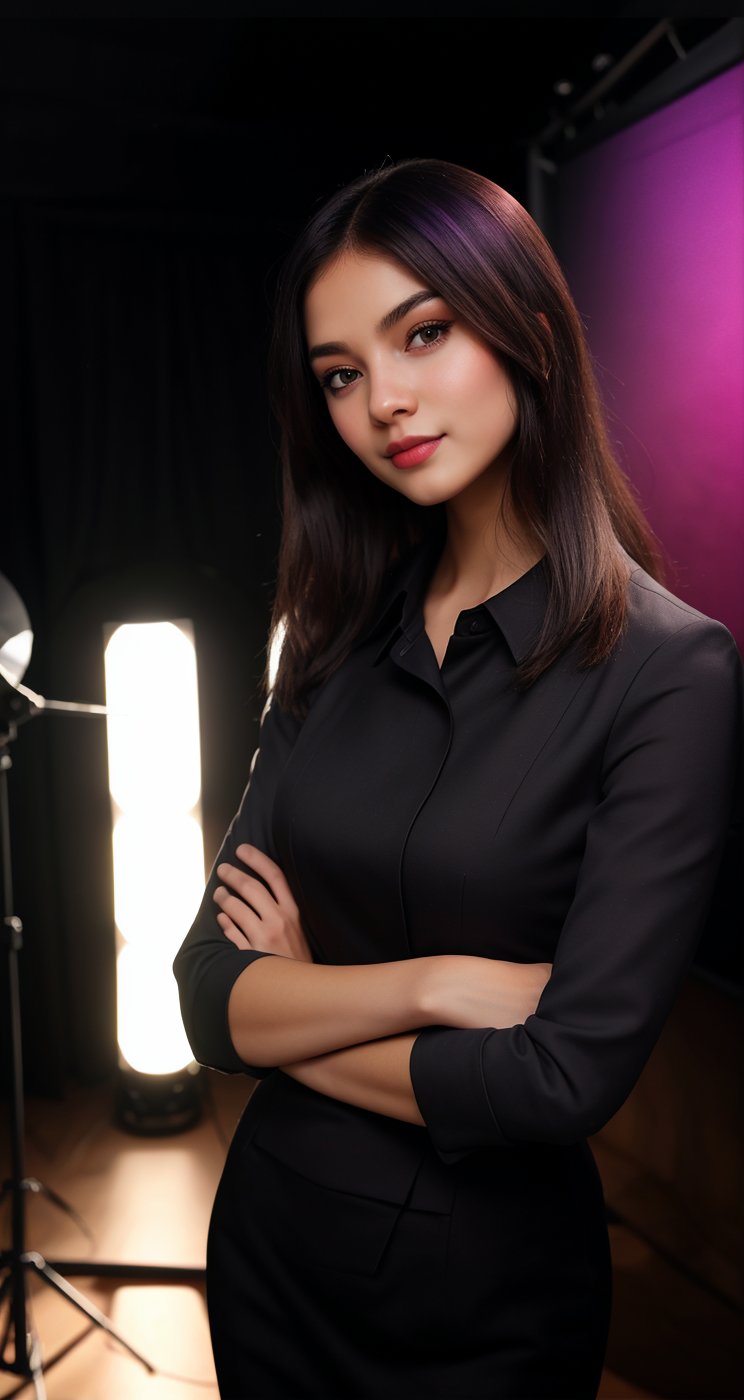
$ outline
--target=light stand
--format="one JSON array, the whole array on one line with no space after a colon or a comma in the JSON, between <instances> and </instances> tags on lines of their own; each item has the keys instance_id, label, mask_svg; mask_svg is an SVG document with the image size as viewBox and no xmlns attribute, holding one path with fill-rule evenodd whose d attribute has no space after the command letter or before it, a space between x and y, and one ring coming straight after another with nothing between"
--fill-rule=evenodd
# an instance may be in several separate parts
<instances>
[{"instance_id":1,"label":"light stand","mask_svg":"<svg viewBox=\"0 0 744 1400\"><path fill-rule=\"evenodd\" d=\"M45 1281L100 1328L107 1332L152 1374L156 1369L118 1334L107 1317L36 1251L27 1250L25 1244L25 1192L47 1188L26 1176L24 1154L25 1137L21 1021L18 956L22 946L22 922L13 911L13 894L7 777L12 764L8 745L17 737L17 725L45 709L59 709L68 713L103 714L106 708L47 701L19 685L10 686L5 669L0 669L0 854L2 865L3 901L2 941L7 953L12 1071L11 1116L11 1177L3 1184L0 1201L11 1196L11 1247L0 1252L0 1268L5 1274L0 1290L0 1307L7 1304L8 1318L0 1340L0 1369L33 1381L37 1400L46 1400L40 1344L29 1317L28 1272ZM46 1192L53 1201L65 1207L56 1193ZM13 1355L7 1355L12 1335ZM96 1273L95 1266L87 1265L87 1272Z\"/></svg>"},{"instance_id":2,"label":"light stand","mask_svg":"<svg viewBox=\"0 0 744 1400\"><path fill-rule=\"evenodd\" d=\"M90 1327L44 1363L39 1340L30 1318L28 1283L30 1274L50 1285L90 1320L91 1325L103 1329L153 1375L157 1369L120 1336L107 1317L62 1275L126 1279L141 1282L203 1283L204 1267L135 1264L84 1260L47 1261L38 1251L28 1250L25 1243L25 1195L42 1192L86 1229L76 1212L54 1191L26 1175L24 1151L25 1136L20 991L18 958L23 942L23 924L14 912L7 774L12 766L9 748L20 724L46 711L70 715L106 715L106 707L48 700L20 684L30 658L33 637L28 616L21 598L5 576L0 573L0 865L3 887L3 916L0 939L8 961L9 1019L12 1065L11 1123L11 1176L0 1187L0 1203L11 1198L11 1248L0 1250L0 1317L7 1306L8 1317L0 1338L0 1371L19 1375L20 1383L9 1395L15 1395L33 1381L36 1400L47 1400L43 1371L69 1352L90 1331Z\"/></svg>"}]
</instances>

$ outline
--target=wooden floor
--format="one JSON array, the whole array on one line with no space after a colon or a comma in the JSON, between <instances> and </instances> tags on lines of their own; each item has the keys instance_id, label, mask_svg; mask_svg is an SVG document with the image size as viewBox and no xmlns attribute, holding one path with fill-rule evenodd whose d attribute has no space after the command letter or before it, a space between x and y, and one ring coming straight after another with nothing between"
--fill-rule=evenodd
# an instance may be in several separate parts
<instances>
[{"instance_id":1,"label":"wooden floor","mask_svg":"<svg viewBox=\"0 0 744 1400\"><path fill-rule=\"evenodd\" d=\"M26 1106L26 1172L57 1192L84 1217L94 1237L89 1240L70 1219L41 1194L29 1195L26 1245L53 1260L109 1261L203 1267L208 1218L228 1140L254 1081L205 1071L206 1111L199 1126L173 1137L139 1138L114 1126L112 1087L71 1087L62 1102L30 1099ZM152 1374L42 1280L32 1280L32 1317L43 1352L47 1400L217 1400L203 1286L197 1279L179 1285L78 1276L69 1281L103 1311L121 1336L151 1363ZM744 1392L732 1375L735 1338L741 1319L661 1259L625 1227L610 1225L615 1284L613 1321L599 1400L626 1397L675 1397L688 1400L734 1400ZM6 1373L0 1375L0 1396L33 1396L33 1387ZM609 1204L614 1166L593 1143ZM2 1180L9 1172L8 1132L3 1130L0 1157ZM7 1203L0 1226L3 1246L9 1241L10 1225ZM2 1104L5 1128L9 1105Z\"/></svg>"}]
</instances>

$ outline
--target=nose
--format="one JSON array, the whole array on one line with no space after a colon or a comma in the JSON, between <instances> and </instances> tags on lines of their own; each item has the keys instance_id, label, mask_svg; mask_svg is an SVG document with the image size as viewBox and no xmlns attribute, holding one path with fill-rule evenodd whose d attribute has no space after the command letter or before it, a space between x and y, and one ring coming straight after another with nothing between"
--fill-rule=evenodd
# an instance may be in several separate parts
<instances>
[{"instance_id":1,"label":"nose","mask_svg":"<svg viewBox=\"0 0 744 1400\"><path fill-rule=\"evenodd\" d=\"M417 397L406 375L394 366L369 374L369 412L371 417L380 423L389 423L397 414L404 413L414 414L417 406Z\"/></svg>"}]
</instances>

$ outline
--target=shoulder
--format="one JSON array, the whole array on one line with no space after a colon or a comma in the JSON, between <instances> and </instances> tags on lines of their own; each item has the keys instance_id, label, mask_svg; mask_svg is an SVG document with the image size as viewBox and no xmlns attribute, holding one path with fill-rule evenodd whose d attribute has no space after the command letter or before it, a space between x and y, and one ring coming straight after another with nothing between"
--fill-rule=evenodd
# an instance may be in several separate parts
<instances>
[{"instance_id":1,"label":"shoulder","mask_svg":"<svg viewBox=\"0 0 744 1400\"><path fill-rule=\"evenodd\" d=\"M631 556L625 555L630 570L627 595L629 622L639 633L646 632L651 637L662 639L691 624L702 623L716 628L724 626L676 595L646 572Z\"/></svg>"},{"instance_id":2,"label":"shoulder","mask_svg":"<svg viewBox=\"0 0 744 1400\"><path fill-rule=\"evenodd\" d=\"M676 595L656 580L626 554L629 571L626 599L627 606L626 625L619 651L630 663L641 666L663 647L665 665L671 664L675 656L689 660L694 654L728 655L732 663L741 662L735 638L724 623L707 615Z\"/></svg>"},{"instance_id":3,"label":"shoulder","mask_svg":"<svg viewBox=\"0 0 744 1400\"><path fill-rule=\"evenodd\" d=\"M626 628L610 661L608 677L614 698L613 733L623 737L629 724L645 733L658 725L660 734L671 740L676 732L687 736L683 741L704 750L706 743L720 746L731 761L735 747L740 746L744 724L744 665L734 637L725 624L704 614L672 593L626 556L629 564Z\"/></svg>"}]
</instances>

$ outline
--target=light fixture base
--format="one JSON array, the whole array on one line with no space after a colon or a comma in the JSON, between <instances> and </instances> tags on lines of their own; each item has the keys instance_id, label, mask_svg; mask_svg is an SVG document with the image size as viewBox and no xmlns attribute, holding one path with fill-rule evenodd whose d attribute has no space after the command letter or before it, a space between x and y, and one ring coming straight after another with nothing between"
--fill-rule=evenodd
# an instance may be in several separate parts
<instances>
[{"instance_id":1,"label":"light fixture base","mask_svg":"<svg viewBox=\"0 0 744 1400\"><path fill-rule=\"evenodd\" d=\"M202 1102L200 1066L193 1063L171 1074L151 1074L139 1072L126 1065L120 1066L116 1091L116 1120L119 1126L132 1133L148 1136L166 1135L188 1130L198 1122L202 1114Z\"/></svg>"}]
</instances>

